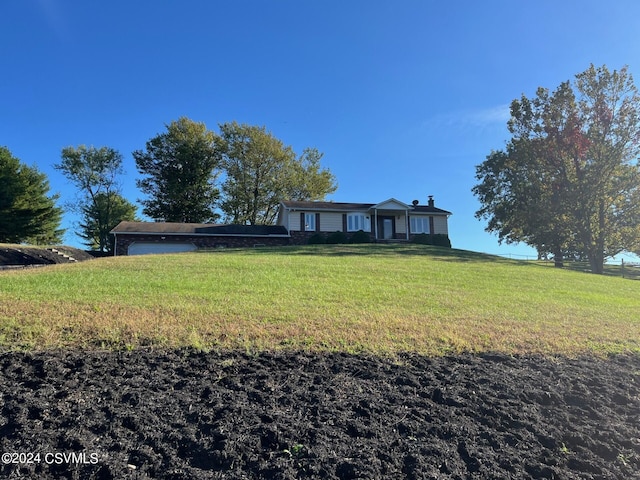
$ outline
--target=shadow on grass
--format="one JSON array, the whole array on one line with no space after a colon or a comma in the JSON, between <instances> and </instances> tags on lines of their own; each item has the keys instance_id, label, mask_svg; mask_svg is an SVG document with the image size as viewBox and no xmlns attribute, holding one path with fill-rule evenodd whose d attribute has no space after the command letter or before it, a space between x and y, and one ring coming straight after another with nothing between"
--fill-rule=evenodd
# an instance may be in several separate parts
<instances>
[{"instance_id":1,"label":"shadow on grass","mask_svg":"<svg viewBox=\"0 0 640 480\"><path fill-rule=\"evenodd\" d=\"M501 257L464 250L415 244L356 244L352 245L338 244L336 245L313 245L278 247L263 247L252 250L255 254L270 253L276 253L280 255L313 256L335 257L370 256L384 257L411 256L427 256L440 261L465 262L490 262L503 261L513 263L522 263Z\"/></svg>"},{"instance_id":2,"label":"shadow on grass","mask_svg":"<svg viewBox=\"0 0 640 480\"><path fill-rule=\"evenodd\" d=\"M620 264L605 264L603 275L605 276L616 277L635 280L640 280L640 267L632 265L625 265L624 270ZM591 274L592 272L588 262L565 262L564 265L563 270L567 270ZM544 262L544 265L554 269L553 262ZM540 264L540 261L535 263Z\"/></svg>"},{"instance_id":3,"label":"shadow on grass","mask_svg":"<svg viewBox=\"0 0 640 480\"><path fill-rule=\"evenodd\" d=\"M427 256L437 261L452 262L481 262L494 263L499 262L522 266L544 266L555 269L553 261L523 260L514 259L488 254L465 250L416 244L404 244L363 244L347 245L343 244L331 245L314 245L260 248L253 251L258 253L267 251L284 255L300 255L334 257L345 256L376 256L380 257L407 256ZM564 267L558 271L567 270L585 273L591 273L589 262L565 262ZM623 277L623 272L620 265L604 264L604 276ZM640 280L640 266L631 266L625 266L623 278Z\"/></svg>"}]
</instances>

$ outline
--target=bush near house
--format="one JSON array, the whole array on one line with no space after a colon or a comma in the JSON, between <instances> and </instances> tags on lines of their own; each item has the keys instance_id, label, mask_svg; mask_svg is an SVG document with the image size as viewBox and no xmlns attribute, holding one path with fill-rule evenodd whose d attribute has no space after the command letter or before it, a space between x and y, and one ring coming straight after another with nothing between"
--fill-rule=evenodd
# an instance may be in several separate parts
<instances>
[{"instance_id":1,"label":"bush near house","mask_svg":"<svg viewBox=\"0 0 640 480\"><path fill-rule=\"evenodd\" d=\"M310 236L308 240L308 244L313 245L326 244L327 240L324 235L320 233L313 234L315 235Z\"/></svg>"},{"instance_id":2,"label":"bush near house","mask_svg":"<svg viewBox=\"0 0 640 480\"><path fill-rule=\"evenodd\" d=\"M413 243L425 245L429 245L442 247L451 248L451 243L448 235L442 234L436 234L432 235L428 234L417 234L413 239Z\"/></svg>"},{"instance_id":3,"label":"bush near house","mask_svg":"<svg viewBox=\"0 0 640 480\"><path fill-rule=\"evenodd\" d=\"M329 244L347 244L348 242L348 238L345 233L340 231L336 231L328 235L326 239L326 243Z\"/></svg>"},{"instance_id":4,"label":"bush near house","mask_svg":"<svg viewBox=\"0 0 640 480\"><path fill-rule=\"evenodd\" d=\"M370 243L371 241L371 237L369 233L362 231L364 230L359 230L352 235L350 239L350 243L355 244Z\"/></svg>"},{"instance_id":5,"label":"bush near house","mask_svg":"<svg viewBox=\"0 0 640 480\"><path fill-rule=\"evenodd\" d=\"M321 233L317 233L309 237L307 242L311 245L332 244L347 244L345 243L358 244L371 243L371 238L369 233L360 230L348 236L343 232L337 231L326 236Z\"/></svg>"},{"instance_id":6,"label":"bush near house","mask_svg":"<svg viewBox=\"0 0 640 480\"><path fill-rule=\"evenodd\" d=\"M371 243L371 237L369 233L359 230L349 236L343 232L338 231L331 233L326 236L321 233L316 233L308 238L307 243L311 245L334 244L362 244ZM447 234L436 234L432 235L426 234L419 234L414 236L412 243L419 244L451 248L451 243Z\"/></svg>"}]
</instances>

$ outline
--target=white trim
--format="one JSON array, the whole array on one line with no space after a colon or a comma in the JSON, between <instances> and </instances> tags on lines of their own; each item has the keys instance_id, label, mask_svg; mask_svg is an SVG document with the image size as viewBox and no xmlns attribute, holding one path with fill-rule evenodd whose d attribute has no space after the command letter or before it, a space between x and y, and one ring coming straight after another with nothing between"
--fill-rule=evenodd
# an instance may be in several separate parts
<instances>
[{"instance_id":1,"label":"white trim","mask_svg":"<svg viewBox=\"0 0 640 480\"><path fill-rule=\"evenodd\" d=\"M304 212L304 229L303 231L307 232L311 232L316 231L316 212Z\"/></svg>"},{"instance_id":2,"label":"white trim","mask_svg":"<svg viewBox=\"0 0 640 480\"><path fill-rule=\"evenodd\" d=\"M346 233L355 232L362 230L369 233L371 232L371 215L364 212L357 211L353 211L346 214L347 226ZM349 225L349 221L350 217L362 217L362 224L363 222L362 228L354 228L350 229Z\"/></svg>"},{"instance_id":3,"label":"white trim","mask_svg":"<svg viewBox=\"0 0 640 480\"><path fill-rule=\"evenodd\" d=\"M422 226L422 231L414 231L413 226L410 220L410 225L411 233L414 234L421 234L425 233L428 234L432 233L430 230L430 222L429 217L412 215L412 216L411 220L415 219L416 220L420 220L421 228ZM426 231L424 230L425 224L426 221Z\"/></svg>"},{"instance_id":4,"label":"white trim","mask_svg":"<svg viewBox=\"0 0 640 480\"><path fill-rule=\"evenodd\" d=\"M390 198L373 206L372 208L380 209L385 210L385 208L380 208L381 206L382 205L393 202L400 205L400 208L391 208L388 210L395 210L406 209L411 208L406 204L394 198Z\"/></svg>"},{"instance_id":5,"label":"white trim","mask_svg":"<svg viewBox=\"0 0 640 480\"><path fill-rule=\"evenodd\" d=\"M375 219L375 239L377 240L379 239L378 232L378 220L377 209L378 208L374 209Z\"/></svg>"},{"instance_id":6,"label":"white trim","mask_svg":"<svg viewBox=\"0 0 640 480\"><path fill-rule=\"evenodd\" d=\"M410 233L409 228L409 212L410 208L407 204L407 207L405 211L405 239L408 241L410 237L409 238Z\"/></svg>"}]
</instances>

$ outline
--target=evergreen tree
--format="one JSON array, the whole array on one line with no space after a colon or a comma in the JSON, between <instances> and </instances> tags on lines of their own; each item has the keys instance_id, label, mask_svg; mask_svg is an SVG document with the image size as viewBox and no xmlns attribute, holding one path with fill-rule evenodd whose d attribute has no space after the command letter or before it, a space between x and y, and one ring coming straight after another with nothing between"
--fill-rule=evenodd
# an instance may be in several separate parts
<instances>
[{"instance_id":1,"label":"evergreen tree","mask_svg":"<svg viewBox=\"0 0 640 480\"><path fill-rule=\"evenodd\" d=\"M62 242L64 230L60 229L62 210L55 205L58 195L48 196L49 184L47 177L36 169L22 164L6 147L0 147L0 242L13 243L57 244Z\"/></svg>"},{"instance_id":2,"label":"evergreen tree","mask_svg":"<svg viewBox=\"0 0 640 480\"><path fill-rule=\"evenodd\" d=\"M102 193L97 194L94 202L83 205L81 209L82 217L79 236L85 240L85 245L94 250L110 252L114 252L114 237L108 233L121 221L138 221L136 215L137 207L133 204L117 193L111 192L110 194ZM105 212L109 212L109 219L100 221Z\"/></svg>"}]
</instances>

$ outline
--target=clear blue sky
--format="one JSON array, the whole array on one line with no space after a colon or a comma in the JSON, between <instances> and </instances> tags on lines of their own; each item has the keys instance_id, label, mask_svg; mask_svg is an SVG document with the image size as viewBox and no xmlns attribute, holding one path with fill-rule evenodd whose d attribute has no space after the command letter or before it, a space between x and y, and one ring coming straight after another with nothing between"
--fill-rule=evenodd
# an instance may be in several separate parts
<instances>
[{"instance_id":1,"label":"clear blue sky","mask_svg":"<svg viewBox=\"0 0 640 480\"><path fill-rule=\"evenodd\" d=\"M106 2L59 0L1 1L0 143L27 164L34 165L49 176L52 190L61 194L61 203L73 201L76 191L52 166L59 161L62 147L83 145L110 146L123 153L127 175L122 182L124 196L134 202L142 196L134 184L138 174L131 153L182 115L218 131L219 123L234 121L263 126L298 152L310 145L324 152L323 165L335 173L340 187L329 199L336 201L377 202L393 197L408 203L434 194L436 206L452 211L449 233L454 247L499 254L536 254L526 246L498 245L497 238L483 231L485 224L473 216L479 205L471 192L476 168L493 149L503 148L507 139L508 103L523 94L533 96L538 85L553 89L593 63L615 69L627 65L640 81L640 1L547 0L527 1L225 0L113 0ZM66 214L66 244L81 245L73 233L75 217Z\"/></svg>"}]
</instances>

